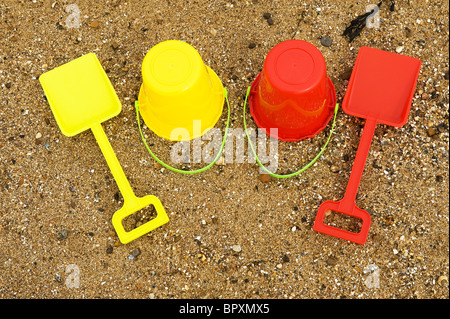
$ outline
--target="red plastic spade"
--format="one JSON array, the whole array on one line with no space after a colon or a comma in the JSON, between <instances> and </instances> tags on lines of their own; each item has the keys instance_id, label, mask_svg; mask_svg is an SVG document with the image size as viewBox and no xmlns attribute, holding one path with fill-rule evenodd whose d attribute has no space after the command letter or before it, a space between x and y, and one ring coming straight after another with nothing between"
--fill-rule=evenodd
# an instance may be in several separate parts
<instances>
[{"instance_id":1,"label":"red plastic spade","mask_svg":"<svg viewBox=\"0 0 450 319\"><path fill-rule=\"evenodd\" d=\"M324 202L319 208L313 228L316 231L363 245L366 242L371 222L371 218L368 212L356 206L355 200L377 123L398 127L403 126L407 121L422 61L418 59L367 47L362 47L359 52L356 61L342 105L344 112L350 115L367 119L362 135L344 198L339 202L330 201ZM323 222L325 214L329 210L361 219L362 225L359 234L328 225Z\"/></svg>"}]
</instances>

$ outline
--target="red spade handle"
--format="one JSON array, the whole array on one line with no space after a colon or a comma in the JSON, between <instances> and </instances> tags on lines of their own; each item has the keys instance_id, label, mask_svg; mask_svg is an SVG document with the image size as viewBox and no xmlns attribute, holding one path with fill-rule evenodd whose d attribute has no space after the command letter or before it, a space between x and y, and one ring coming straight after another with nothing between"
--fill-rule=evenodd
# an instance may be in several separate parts
<instances>
[{"instance_id":1,"label":"red spade handle","mask_svg":"<svg viewBox=\"0 0 450 319\"><path fill-rule=\"evenodd\" d=\"M357 207L355 203L357 193L370 148L377 123L375 119L367 119L361 138L360 142L344 198L338 202L333 202L329 201L322 204L319 208L313 228L316 231L339 238L360 244L364 244L367 238L371 222L370 215L364 210ZM327 210L333 210L340 213L358 218L362 220L362 226L360 233L354 233L324 224L323 220Z\"/></svg>"},{"instance_id":2,"label":"red spade handle","mask_svg":"<svg viewBox=\"0 0 450 319\"><path fill-rule=\"evenodd\" d=\"M344 197L341 203L341 209L345 211L347 210L351 210L355 203L356 198L362 176L375 131L377 125L377 121L373 119L367 119L360 139L360 143L357 151L349 180Z\"/></svg>"}]
</instances>

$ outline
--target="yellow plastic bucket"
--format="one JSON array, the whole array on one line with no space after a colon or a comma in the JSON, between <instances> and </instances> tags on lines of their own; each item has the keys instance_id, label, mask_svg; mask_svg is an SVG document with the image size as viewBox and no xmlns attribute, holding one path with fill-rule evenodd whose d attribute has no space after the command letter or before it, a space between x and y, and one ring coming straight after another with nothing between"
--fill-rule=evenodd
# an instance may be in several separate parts
<instances>
[{"instance_id":1,"label":"yellow plastic bucket","mask_svg":"<svg viewBox=\"0 0 450 319\"><path fill-rule=\"evenodd\" d=\"M224 88L219 78L214 71L205 65L199 53L190 45L184 42L175 40L168 40L160 43L151 48L143 60L142 69L143 82L140 91L138 101L141 114L147 127L159 136L172 141L190 140L202 136L216 124L222 113L224 102ZM190 134L178 134L179 128Z\"/></svg>"}]
</instances>

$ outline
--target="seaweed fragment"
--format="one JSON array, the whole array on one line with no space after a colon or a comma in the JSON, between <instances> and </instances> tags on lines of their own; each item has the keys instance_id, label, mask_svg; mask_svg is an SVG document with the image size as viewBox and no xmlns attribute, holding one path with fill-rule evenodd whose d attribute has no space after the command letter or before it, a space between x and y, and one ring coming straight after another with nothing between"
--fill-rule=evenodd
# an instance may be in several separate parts
<instances>
[{"instance_id":1,"label":"seaweed fragment","mask_svg":"<svg viewBox=\"0 0 450 319\"><path fill-rule=\"evenodd\" d=\"M344 31L342 35L344 36L348 36L349 37L349 41L352 42L362 31L366 26L367 20L367 18L376 12L381 6L384 0L381 0L376 7L369 12L363 13L365 14L360 15L353 20L352 20L350 24ZM390 11L394 11L395 7L395 1L391 0L390 9Z\"/></svg>"}]
</instances>

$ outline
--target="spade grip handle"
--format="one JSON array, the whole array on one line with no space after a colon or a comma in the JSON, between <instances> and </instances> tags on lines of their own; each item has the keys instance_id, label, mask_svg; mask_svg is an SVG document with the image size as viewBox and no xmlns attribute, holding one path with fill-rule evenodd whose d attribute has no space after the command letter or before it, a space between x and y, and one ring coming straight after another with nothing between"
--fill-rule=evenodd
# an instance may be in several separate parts
<instances>
[{"instance_id":1,"label":"spade grip handle","mask_svg":"<svg viewBox=\"0 0 450 319\"><path fill-rule=\"evenodd\" d=\"M335 237L354 242L362 245L366 242L371 222L371 218L368 212L357 207L355 202L358 190L370 148L377 123L375 119L367 119L361 138L350 177L344 197L341 201L336 202L328 201L320 205L313 228L316 231ZM362 227L358 234L324 224L323 220L328 210L335 211L342 214L358 218L362 220Z\"/></svg>"},{"instance_id":2,"label":"spade grip handle","mask_svg":"<svg viewBox=\"0 0 450 319\"><path fill-rule=\"evenodd\" d=\"M107 137L100 123L91 127L92 131L112 173L122 195L124 199L124 206L113 214L112 222L120 241L125 244L161 226L169 221L169 219L159 199L152 195L139 198L135 195ZM122 221L128 216L148 206L153 205L157 213L156 217L144 224L130 231L125 231Z\"/></svg>"},{"instance_id":3,"label":"spade grip handle","mask_svg":"<svg viewBox=\"0 0 450 319\"><path fill-rule=\"evenodd\" d=\"M353 166L344 197L342 201L344 206L341 208L345 210L348 206L348 210L354 205L366 162L373 138L377 122L378 121L371 119L367 119L361 136L360 141L357 152L355 157Z\"/></svg>"}]
</instances>

